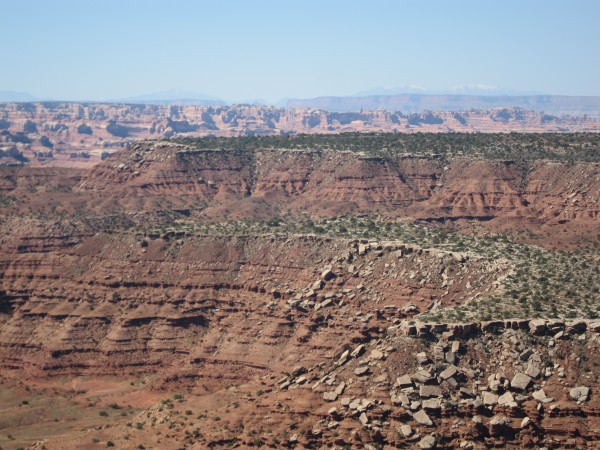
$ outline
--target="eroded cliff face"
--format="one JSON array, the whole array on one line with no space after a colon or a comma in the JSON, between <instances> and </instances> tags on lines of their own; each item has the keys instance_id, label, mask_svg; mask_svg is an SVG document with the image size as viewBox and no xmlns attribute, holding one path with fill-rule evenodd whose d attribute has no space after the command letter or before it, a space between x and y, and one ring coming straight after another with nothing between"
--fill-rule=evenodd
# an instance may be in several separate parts
<instances>
[{"instance_id":1,"label":"eroded cliff face","mask_svg":"<svg viewBox=\"0 0 600 450\"><path fill-rule=\"evenodd\" d=\"M97 233L68 241L50 241L44 236L22 238L17 249L3 246L2 263L3 321L0 336L2 366L40 376L55 374L112 374L131 370L149 372L160 367L163 373L208 369L199 367L204 360L216 360L241 372L245 366L283 367L301 358L313 364L341 338L353 333L359 341L368 336L370 327L384 326L382 320L409 316L430 309L434 302L451 305L464 301L464 284L470 283L470 298L493 289L492 284L508 267L475 260L457 263L451 254L426 252L400 243L375 244L371 252L360 251L356 241L311 237L242 236L236 237L197 236L178 234L146 237L129 233ZM350 320L360 310L374 318L371 325ZM415 276L416 265L428 276ZM401 312L410 304L409 313Z\"/></svg>"},{"instance_id":2,"label":"eroded cliff face","mask_svg":"<svg viewBox=\"0 0 600 450\"><path fill-rule=\"evenodd\" d=\"M39 103L0 103L0 148L7 152L14 147L30 161L24 162L7 153L0 161L4 164L17 164L88 167L98 162L102 154L112 153L122 148L129 142L144 139L160 139L181 136L248 136L353 132L395 132L404 133L427 132L541 132L600 131L600 121L590 117L560 117L514 108L462 111L438 111L408 114L379 110L349 113L326 112L315 109L284 109L262 106L234 106L220 107L198 106L101 104L86 104L55 102Z\"/></svg>"},{"instance_id":3,"label":"eroded cliff face","mask_svg":"<svg viewBox=\"0 0 600 450\"><path fill-rule=\"evenodd\" d=\"M52 181L53 175L45 174L43 185L38 184L39 196L26 194L28 179L34 180L38 173L19 168L18 184L8 176L4 180L6 195L25 196L33 203L46 198L43 191L49 190L60 199L60 208L74 210L80 205L92 213L119 213L135 223L151 212L167 213L218 220L275 216L290 211L332 215L377 212L390 216L406 216L416 219L441 222L472 221L491 228L513 228L552 229L568 223L570 235L598 232L600 202L600 167L595 163L581 163L565 161L506 161L460 156L407 156L385 157L363 155L351 152L323 151L247 150L203 150L183 145L164 142L138 144L88 171L73 173L66 180L61 172L55 173L62 181ZM15 210L32 207L17 203L10 207ZM48 210L43 200L38 207Z\"/></svg>"},{"instance_id":4,"label":"eroded cliff face","mask_svg":"<svg viewBox=\"0 0 600 450\"><path fill-rule=\"evenodd\" d=\"M468 303L502 291L504 278L515 269L507 260L392 240L297 233L218 231L222 222L236 220L268 221L280 218L323 218L377 214L388 223L429 222L450 229L491 233L504 229L551 233L540 243L579 245L577 239L599 234L600 169L596 163L539 160L509 161L461 155L377 156L359 152L263 149L207 150L170 141L139 142L90 169L17 167L0 169L0 366L3 379L13 387L22 382L44 396L62 375L77 380L148 377L148 385L100 394L101 402L122 404L121 392L134 406L109 429L101 427L103 439L151 446L161 432L164 448L179 448L183 442L201 448L230 445L258 446L257 438L274 448L327 445L392 448L415 444L433 432L420 410L437 426L434 441L441 446L511 445L516 448L546 444L580 445L597 438L598 403L594 392L584 399L570 397L570 388L597 385L597 368L585 363L598 353L597 322L532 324L524 321L432 328L410 323L421 314ZM87 424L46 441L48 448L73 447L99 430ZM189 388L180 415L188 408L199 421L177 426L167 398ZM530 385L520 390L510 386L513 376L530 372ZM73 393L77 408L85 409L93 394ZM499 403L478 387L486 385L485 392L498 397L509 392L515 404ZM213 233L198 232L198 224L211 224ZM452 365L455 375L441 374ZM12 409L5 417L21 417ZM132 421L144 425L132 431ZM398 381L403 374L414 378Z\"/></svg>"},{"instance_id":5,"label":"eroded cliff face","mask_svg":"<svg viewBox=\"0 0 600 450\"><path fill-rule=\"evenodd\" d=\"M265 218L308 212L320 216L365 213L385 213L388 218L407 218L438 223L475 224L489 230L520 229L560 231L567 225L571 236L595 236L600 230L598 217L600 193L600 168L593 163L495 161L462 157L371 157L353 153L268 150L213 151L165 142L140 143L90 170L35 169L31 168L4 169L2 178L3 198L9 199L4 209L1 242L3 253L2 284L7 312L4 345L17 367L38 362L41 367L62 367L60 358L74 358L70 364L86 366L80 359L83 353L52 347L49 337L61 329L57 342L75 342L89 330L98 330L93 346L85 351L95 366L118 362L119 345L131 332L133 353L122 360L140 366L166 362L161 352L184 354L192 352L191 342L202 341L217 307L227 318L275 294L288 300L312 282L321 266L347 260L348 242L321 242L316 238L295 239L238 237L224 238L153 234L143 230L151 223L157 226L175 221L188 225L200 221ZM403 286L395 282L378 292L401 308L412 297L418 313L432 307L428 302L443 293L432 287ZM135 343L137 330L149 325L157 326L173 337L172 345ZM21 363L13 346L38 334L40 341L23 351ZM269 272L283 277L276 282L263 278ZM180 333L188 348L175 346ZM443 303L457 302L448 291Z\"/></svg>"}]
</instances>

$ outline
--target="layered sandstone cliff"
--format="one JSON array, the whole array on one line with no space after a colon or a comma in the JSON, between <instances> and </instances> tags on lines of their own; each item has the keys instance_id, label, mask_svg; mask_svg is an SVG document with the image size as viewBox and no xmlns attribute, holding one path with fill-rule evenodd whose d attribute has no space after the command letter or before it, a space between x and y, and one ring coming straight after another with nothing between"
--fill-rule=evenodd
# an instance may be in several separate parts
<instances>
[{"instance_id":1,"label":"layered sandstone cliff","mask_svg":"<svg viewBox=\"0 0 600 450\"><path fill-rule=\"evenodd\" d=\"M417 222L459 232L458 239L505 230L547 234L539 243L567 248L567 243L582 248L599 234L600 167L567 139L568 158L501 159L470 152L389 152L261 147L208 149L183 141L146 141L133 144L89 169L41 167L0 167L0 374L6 385L42 396L53 396L64 375L72 381L77 411L91 410L98 401L111 418L110 427L94 409L96 421L81 422L68 416L77 426L62 434L45 432L46 448L74 448L99 436L122 447L160 445L166 448L250 447L305 448L333 445L355 448L397 448L432 441L441 448L491 446L532 447L543 445L580 446L598 439L597 427L598 323L593 320L503 320L455 325L419 323L422 315L508 297L517 258L487 253L479 241L463 251L452 250L447 242L428 239L428 228L418 228L416 242L383 238L384 230ZM523 249L543 270L546 283L551 276L550 253L533 246ZM279 221L329 223L334 233L318 227L280 232ZM85 392L77 386L116 380L128 386ZM596 274L595 253L573 265L580 272ZM22 428L3 419L0 426L31 444ZM2 412L22 424L26 403ZM598 302L591 280L590 289L573 303ZM529 378L524 388L510 384L519 372ZM535 288L544 282L540 273L527 281ZM565 284L579 274L556 273ZM567 256L558 251L557 264L567 266ZM518 236L510 244L512 254L518 251ZM40 410L27 417L46 417L49 412ZM355 220L362 231L347 230ZM63 425L48 419L53 430Z\"/></svg>"}]
</instances>

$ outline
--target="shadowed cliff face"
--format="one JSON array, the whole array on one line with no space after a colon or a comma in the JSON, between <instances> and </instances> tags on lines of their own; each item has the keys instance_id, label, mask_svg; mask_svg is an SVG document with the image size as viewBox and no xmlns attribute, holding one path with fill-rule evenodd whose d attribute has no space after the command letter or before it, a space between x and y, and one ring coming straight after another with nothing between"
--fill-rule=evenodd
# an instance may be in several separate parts
<instances>
[{"instance_id":1,"label":"shadowed cliff face","mask_svg":"<svg viewBox=\"0 0 600 450\"><path fill-rule=\"evenodd\" d=\"M276 449L300 442L305 448L332 442L358 449L368 443L391 447L416 444L415 430L423 436L432 431L412 416L424 410L435 424L440 444L457 447L464 441L504 443L515 448L538 445L552 439L579 444L597 437L597 397L580 401L568 395L573 386L596 386L597 368L585 365L585 357L597 354L597 323L543 323L542 332L527 320L476 325L421 327L418 317L490 299L511 298L506 279L515 274L514 258L487 255L475 245L463 251L451 251L447 242L426 240L425 232L417 243L347 232L354 219L380 221L382 228L417 222L462 236L509 231L539 233L547 246L586 246L577 240L599 235L600 167L593 161L534 159L508 160L448 152L441 154L262 148L210 150L179 142L153 141L137 143L89 169L17 167L0 169L0 366L7 383L55 386L56 375L97 379L149 376L152 383L126 399L137 406L136 417L117 418L105 436L126 446L134 423L142 423L134 442L151 446L160 431L165 448L176 448L193 433L193 425L204 430L194 438L196 447L257 444L255 430ZM168 431L167 392L185 389L192 393L181 404L191 411L189 434ZM337 235L313 227L292 233L277 232L279 219L330 222ZM479 386L490 382L490 393L523 395L510 404L481 406ZM50 440L50 446L76 448L89 422ZM529 371L532 363L539 372L524 391L509 387L514 374ZM545 414L538 392L541 388L560 405ZM532 260L550 260L548 253L528 248ZM450 380L441 375L451 364L461 373ZM409 422L413 428L409 436L398 435L398 427ZM404 374L417 376L406 387L396 379ZM211 417L209 425L194 422L202 411ZM595 273L590 260L572 266ZM79 393L78 409L91 400ZM485 428L470 421L484 415ZM423 387L440 386L431 396ZM536 424L520 426L526 416ZM427 361L414 356L424 350ZM5 417L21 417L12 410Z\"/></svg>"}]
</instances>

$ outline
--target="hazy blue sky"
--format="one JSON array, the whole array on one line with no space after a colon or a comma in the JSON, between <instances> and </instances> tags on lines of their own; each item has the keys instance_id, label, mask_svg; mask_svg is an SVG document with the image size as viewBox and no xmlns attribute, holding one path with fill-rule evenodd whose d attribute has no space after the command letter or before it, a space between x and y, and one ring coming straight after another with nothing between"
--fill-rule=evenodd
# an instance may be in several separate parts
<instances>
[{"instance_id":1,"label":"hazy blue sky","mask_svg":"<svg viewBox=\"0 0 600 450\"><path fill-rule=\"evenodd\" d=\"M261 98L273 101L285 97L311 97L321 95L347 95L378 86L391 87L410 83L433 89L473 83L500 85L513 90L535 90L553 94L600 95L600 0L567 0L381 1L287 0L265 1L101 0L0 0L0 90L26 91L36 96L78 100L116 98L175 88L205 93L229 100Z\"/></svg>"}]
</instances>

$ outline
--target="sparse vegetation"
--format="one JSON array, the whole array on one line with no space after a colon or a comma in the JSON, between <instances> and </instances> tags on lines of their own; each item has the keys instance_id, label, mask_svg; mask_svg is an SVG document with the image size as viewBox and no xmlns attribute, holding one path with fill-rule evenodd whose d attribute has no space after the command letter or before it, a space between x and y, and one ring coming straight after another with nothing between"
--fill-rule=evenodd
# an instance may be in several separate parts
<instances>
[{"instance_id":1,"label":"sparse vegetation","mask_svg":"<svg viewBox=\"0 0 600 450\"><path fill-rule=\"evenodd\" d=\"M501 260L515 269L502 278L500 288L492 295L485 295L459 306L424 315L421 319L435 321L462 321L478 319L483 320L532 317L554 317L558 318L581 317L595 318L600 316L600 271L599 248L593 247L576 252L556 251L533 245L518 243L517 236L502 234L481 237L449 232L433 225L422 225L406 221L395 221L374 216L354 217L343 216L317 220L306 217L286 216L266 220L187 224L173 223L160 229L136 230L148 236L160 236L209 235L227 236L240 235L295 235L312 234L328 237L355 239L396 240L426 248L438 248L449 251L472 254L491 262Z\"/></svg>"},{"instance_id":2,"label":"sparse vegetation","mask_svg":"<svg viewBox=\"0 0 600 450\"><path fill-rule=\"evenodd\" d=\"M274 149L283 149L312 152L334 151L353 152L378 157L391 157L416 156L443 158L450 156L466 156L490 159L525 161L543 159L588 162L600 162L600 135L596 133L547 133L543 134L529 133L492 134L482 133L421 133L411 134L389 133L343 133L328 135L258 136L227 137L178 138L173 141L202 149L239 150Z\"/></svg>"}]
</instances>

